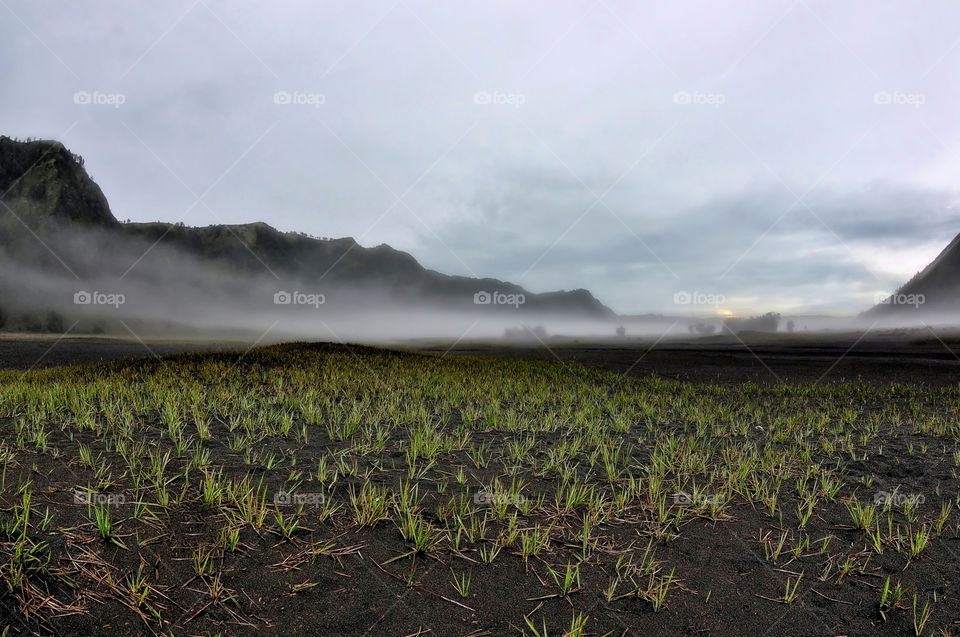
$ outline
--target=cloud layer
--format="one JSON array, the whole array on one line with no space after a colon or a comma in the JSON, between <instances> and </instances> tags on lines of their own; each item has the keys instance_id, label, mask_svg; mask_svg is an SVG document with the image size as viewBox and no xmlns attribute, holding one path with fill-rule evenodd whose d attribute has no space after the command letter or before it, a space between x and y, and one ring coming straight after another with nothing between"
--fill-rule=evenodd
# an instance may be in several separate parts
<instances>
[{"instance_id":1,"label":"cloud layer","mask_svg":"<svg viewBox=\"0 0 960 637\"><path fill-rule=\"evenodd\" d=\"M672 295L681 289L723 294L733 311L859 311L910 277L959 231L956 185L960 48L960 6L943 1L918 11L906 4L795 2L645 4L610 0L549 4L381 2L355 4L292 2L271 5L211 0L134 5L117 1L90 5L4 0L0 5L0 81L5 88L0 113L7 135L57 137L82 156L120 219L182 221L191 225L260 221L321 236L353 236L364 245L386 243L411 252L425 265L443 272L510 279L537 291L586 287L619 312L676 311Z\"/></svg>"}]
</instances>

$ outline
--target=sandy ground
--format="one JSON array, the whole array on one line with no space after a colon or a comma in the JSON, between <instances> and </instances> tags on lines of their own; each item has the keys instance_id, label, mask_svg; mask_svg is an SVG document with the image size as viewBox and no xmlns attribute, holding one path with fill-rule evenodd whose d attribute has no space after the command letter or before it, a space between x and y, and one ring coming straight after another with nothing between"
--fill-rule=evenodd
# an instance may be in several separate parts
<instances>
[{"instance_id":1,"label":"sandy ground","mask_svg":"<svg viewBox=\"0 0 960 637\"><path fill-rule=\"evenodd\" d=\"M0 369L40 369L53 367L94 363L102 361L133 357L156 356L191 351L246 349L249 345L238 342L156 341L140 341L132 339L89 337L72 337L60 338L43 335L30 335L8 334L0 337Z\"/></svg>"},{"instance_id":2,"label":"sandy ground","mask_svg":"<svg viewBox=\"0 0 960 637\"><path fill-rule=\"evenodd\" d=\"M908 382L947 386L960 382L960 343L942 341L934 337L911 340L850 334L799 339L764 337L753 341L718 338L654 343L638 340L594 342L554 341L519 344L487 343L464 343L410 342L386 346L449 356L496 356L536 358L580 363L634 376L655 374L668 378L698 382L757 382L761 383L862 381L872 383ZM212 341L138 340L101 337L57 337L22 335L5 335L0 338L0 369L33 369L92 363L122 358L164 355L190 351L246 350L253 344L239 341Z\"/></svg>"},{"instance_id":3,"label":"sandy ground","mask_svg":"<svg viewBox=\"0 0 960 637\"><path fill-rule=\"evenodd\" d=\"M801 342L719 342L710 340L653 344L641 342L586 344L538 344L522 346L458 345L451 349L440 345L423 347L419 350L451 355L492 356L515 356L577 362L635 376L654 374L669 378L698 382L736 383L749 381L762 383L862 381L872 383L909 382L937 385L960 383L960 346L947 344L931 337L930 342L911 342L886 338L858 340L851 336Z\"/></svg>"},{"instance_id":4,"label":"sandy ground","mask_svg":"<svg viewBox=\"0 0 960 637\"><path fill-rule=\"evenodd\" d=\"M960 563L960 523L953 503L960 485L954 458L959 389L887 387L781 392L770 384L739 394L737 388L635 383L637 403L671 405L655 431L644 415L598 448L585 441L561 462L581 469L581 484L599 492L605 521L587 526L589 504L569 504L569 484L549 458L578 434L576 425L541 430L540 415L576 423L564 412L527 406L529 384L520 381L475 397L494 400L503 414L521 413L517 429L481 417L467 425L454 396L422 410L449 432L466 423L465 446L437 453L410 490L422 505L423 519L438 531L449 525L458 499L485 530L456 550L449 534L417 558L394 519L360 527L355 521L350 498L369 481L397 493L411 484L409 460L413 440L404 418L393 422L380 450L362 446L361 436L330 436L345 429L347 411L308 417L298 408L289 436L275 425L290 406L339 394L369 405L408 389L426 400L438 386L458 391L478 377L511 373L496 360L431 360L355 346L317 344L185 358L174 365L143 358L129 366L81 367L59 376L57 386L36 382L42 395L60 402L63 386L134 382L108 409L95 392L84 393L96 426L80 425L81 404L46 410L47 400L26 407L49 421L41 445L27 439L30 424L20 405L8 400L0 426L6 456L0 505L7 521L21 497L16 485L30 485L35 511L50 511L54 525L42 534L37 520L30 535L50 548L48 571L30 575L30 596L11 595L7 580L0 584L0 626L13 626L12 634L97 635L209 634L330 636L355 635L486 636L519 635L527 617L553 635L565 634L575 612L589 617L586 635L954 635L960 602L955 592ZM688 513L673 531L659 535L661 510L677 516L685 506L668 479L661 506L650 498L649 477L654 453L710 495L743 459L746 490L775 483L774 515L761 495L732 494L722 511ZM749 354L714 345L656 347L629 374L678 369L685 374L728 379L766 369ZM877 382L914 368L946 383L956 371L925 346L894 348L887 344L874 353L869 347L842 359ZM509 355L581 359L611 368L630 367L642 349L607 345L509 349ZM755 347L771 367L809 375L833 364L850 345L821 345L799 352ZM239 499L227 493L205 503L199 474L227 484L262 484L266 521L243 523ZM527 514L512 504L514 517L491 515L470 495L513 480L542 503ZM878 550L852 520L847 499L866 503L895 494L916 503L911 521L900 503L888 516L877 508L874 528L886 538ZM114 526L114 542L98 536L91 508L77 503L78 488L108 482ZM483 556L501 542L512 520L522 530L546 529L549 545L525 560L516 541L488 561ZM585 368L570 368L591 391L574 397L574 413L592 414L594 396L623 389L615 378L585 378ZM191 409L182 422L193 450L177 453L161 404ZM129 423L129 438L144 458L133 470L117 448L118 426L109 426L110 413ZM293 461L313 504L283 508L274 495L290 488ZM104 356L124 351L118 343L80 342L50 354ZM911 558L903 535L933 528L944 503L949 505L944 525ZM881 586L888 576L908 591L899 606L880 613ZM642 564L648 546L661 580L631 571L610 591L621 564ZM800 433L807 413L855 418L843 428L831 422L816 433ZM580 384L560 371L541 387L563 395L579 393ZM320 485L315 467L339 456L346 472ZM932 617L924 630L915 629L911 600L932 604ZM576 563L576 586L563 596L553 575ZM640 491L612 515L613 492L626 493L636 474ZM655 612L649 595L670 574L664 608ZM137 488L131 472L148 473L153 462L163 474L159 488L146 476ZM598 458L598 449L616 449L613 479ZM195 402L221 378L228 397ZM237 523L237 550L225 549L220 533ZM14 564L14 541L0 542L0 564ZM130 599L134 580L148 584L143 607ZM228 415L241 411L265 416L240 426ZM199 413L211 425L208 437L191 433ZM460 598L452 577L469 575L471 589ZM816 493L808 521L800 522L806 493ZM339 508L327 518L316 504L330 498ZM345 374L328 387L329 365L339 365ZM793 435L802 435L809 459L803 463ZM203 554L214 564L206 574L196 574ZM744 430L715 428L714 415ZM176 497L162 506L156 498L160 488ZM15 351L35 351L30 340L9 346ZM531 445L519 461L511 454L528 439ZM137 514L134 503L148 503L153 515ZM434 384L461 366L451 385ZM205 468L193 468L200 449L206 453ZM404 358L420 378L401 374ZM701 434L691 419L708 413ZM826 478L837 480L835 496L827 495ZM796 598L781 601L792 580ZM323 387L311 400L304 387ZM298 524L285 535L279 524ZM379 369L381 383L366 382Z\"/></svg>"}]
</instances>

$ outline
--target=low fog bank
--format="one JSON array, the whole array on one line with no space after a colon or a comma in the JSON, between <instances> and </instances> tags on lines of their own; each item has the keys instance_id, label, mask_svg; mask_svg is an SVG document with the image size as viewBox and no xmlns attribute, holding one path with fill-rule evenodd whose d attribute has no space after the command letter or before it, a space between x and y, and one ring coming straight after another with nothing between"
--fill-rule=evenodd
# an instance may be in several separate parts
<instances>
[{"instance_id":1,"label":"low fog bank","mask_svg":"<svg viewBox=\"0 0 960 637\"><path fill-rule=\"evenodd\" d=\"M775 321L770 320L757 324L764 315L743 317L678 315L637 318L622 318L620 323L626 327L626 337L634 336L644 339L685 340L727 337L735 341L738 336L746 340L766 335L779 335L787 338L792 336L799 340L806 338L825 338L854 335L914 336L916 332L943 334L960 333L960 311L919 309L890 315L866 313L854 316L807 314L778 314Z\"/></svg>"},{"instance_id":2,"label":"low fog bank","mask_svg":"<svg viewBox=\"0 0 960 637\"><path fill-rule=\"evenodd\" d=\"M871 312L855 317L759 314L754 317L694 315L652 315L597 318L533 310L520 299L491 291L482 298L460 293L443 297L415 288L349 284L321 271L310 277L287 277L266 267L242 271L215 260L203 260L159 242L155 244L129 237L120 242L115 232L73 226L68 230L45 227L42 241L20 227L21 236L0 246L0 330L9 331L112 335L137 338L234 339L263 343L287 340L319 340L390 343L427 339L452 343L486 341L532 344L569 340L605 342L658 341L749 337L756 334L826 335L857 332L928 329L947 334L960 324L960 311L933 310L929 307L902 308L890 313Z\"/></svg>"},{"instance_id":3,"label":"low fog bank","mask_svg":"<svg viewBox=\"0 0 960 637\"><path fill-rule=\"evenodd\" d=\"M475 299L475 293L443 297L428 291L371 284L349 284L318 271L315 277L290 277L264 266L254 271L237 271L217 261L204 260L163 244L130 239L118 243L115 232L72 227L68 230L45 227L42 239L24 235L0 248L0 329L8 331L111 335L142 338L235 338L264 343L298 339L375 342L389 342L427 337L453 340L499 338L508 333L520 340L551 334L601 335L614 333L615 321L533 311L516 295L497 294L497 289Z\"/></svg>"}]
</instances>

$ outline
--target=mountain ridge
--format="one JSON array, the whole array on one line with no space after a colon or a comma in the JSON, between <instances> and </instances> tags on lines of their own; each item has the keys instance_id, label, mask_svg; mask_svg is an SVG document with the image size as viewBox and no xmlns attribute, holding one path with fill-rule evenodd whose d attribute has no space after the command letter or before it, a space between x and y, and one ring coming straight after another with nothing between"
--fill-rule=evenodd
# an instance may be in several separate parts
<instances>
[{"instance_id":1,"label":"mountain ridge","mask_svg":"<svg viewBox=\"0 0 960 637\"><path fill-rule=\"evenodd\" d=\"M12 213L17 219L0 225L0 248L19 262L38 261L48 270L56 270L59 262L77 275L104 274L108 255L99 255L72 269L46 242L65 241L82 230L101 234L106 248L140 242L149 246L148 252L161 245L173 254L190 255L219 276L273 275L277 280L294 279L359 290L384 290L397 303L412 305L425 302L471 311L493 311L501 308L478 308L474 296L495 293L524 296L521 314L536 312L588 318L612 318L617 315L585 289L533 293L516 284L493 278L476 278L445 274L423 267L414 256L384 243L370 248L360 246L353 238L319 239L297 232L283 232L262 221L240 224L219 224L197 227L161 221L120 223L114 215L103 192L86 171L83 158L55 140L18 140L0 135L0 223ZM19 223L44 242L50 255L37 250L23 232L17 232ZM171 255L164 261L153 252L151 267L158 268L177 259Z\"/></svg>"},{"instance_id":2,"label":"mountain ridge","mask_svg":"<svg viewBox=\"0 0 960 637\"><path fill-rule=\"evenodd\" d=\"M921 312L950 311L960 309L960 233L958 233L935 258L889 296L873 307L863 313L864 316L883 316Z\"/></svg>"}]
</instances>

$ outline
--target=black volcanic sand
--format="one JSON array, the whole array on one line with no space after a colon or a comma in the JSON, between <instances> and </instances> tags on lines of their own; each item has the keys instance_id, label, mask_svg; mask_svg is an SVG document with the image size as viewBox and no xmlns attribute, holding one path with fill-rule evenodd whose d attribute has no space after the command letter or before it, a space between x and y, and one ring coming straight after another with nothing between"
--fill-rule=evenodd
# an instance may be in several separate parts
<instances>
[{"instance_id":1,"label":"black volcanic sand","mask_svg":"<svg viewBox=\"0 0 960 637\"><path fill-rule=\"evenodd\" d=\"M90 337L68 337L63 339L47 336L33 336L25 337L8 336L0 339L0 369L38 369L85 364L128 358L155 356L194 351L212 351L232 349L246 349L237 343L208 343L165 341L154 341L142 342L134 340Z\"/></svg>"},{"instance_id":2,"label":"black volcanic sand","mask_svg":"<svg viewBox=\"0 0 960 637\"><path fill-rule=\"evenodd\" d=\"M654 612L647 600L630 597L609 602L603 597L620 554L611 548L633 544L640 553L650 538L648 522L629 518L595 529L602 541L584 565L579 591L566 598L537 599L555 590L547 567L567 564L576 549L576 541L555 530L551 551L526 561L509 548L492 564L482 564L475 550L459 553L443 549L416 559L389 560L410 550L391 521L360 529L350 524L345 511L325 522L308 506L293 542L245 526L239 553L215 553L216 569L234 600L211 603L209 576L202 580L194 576L191 558L198 544L215 542L221 524L206 505L191 499L151 519L133 520L129 502L117 511L125 549L98 539L83 505L73 504L73 485L95 483L92 469L78 461L79 444L91 447L94 454L111 452L92 431L52 431L49 445L60 450L59 456L16 447L13 418L0 418L5 446L16 450L17 462L4 479L9 487L19 475L33 481L35 516L47 506L56 514L55 529L70 529L48 538L59 567L82 588L82 609L23 617L7 585L0 583L0 620L13 634L112 635L152 634L453 635L517 635L529 613L538 628L545 619L552 635L562 635L575 611L590 616L587 635L819 635L914 634L909 597L882 622L877 605L886 574L901 580L923 600L937 596L933 616L923 634L953 630L960 612L956 581L960 568L959 516L954 509L943 535L932 539L921 557L912 560L890 547L878 555L869 550L864 532L852 528L844 503L858 476L873 476L872 487L859 489L861 501L880 488L928 495L921 518L932 517L941 500L951 501L959 487L950 453L955 438L915 432L905 424L885 430L836 466L848 483L838 500L821 502L805 530L799 532L792 476L783 487L782 520L772 519L759 505L736 501L718 520L697 514L684 522L676 539L656 541L656 560L676 570L676 581L661 612ZM191 379L190 364L203 359L229 364L239 378L269 368L290 369L328 353L374 366L377 349L332 346L293 346L268 355L220 354L113 363L101 367L109 373L133 378L172 366ZM717 370L725 377L756 372L742 353L665 348L652 353L630 372L685 373L702 380ZM96 578L110 577L121 583L141 567L156 591L153 602L163 607L164 626L140 617ZM350 445L330 439L318 423L306 444L283 438L266 438L257 451L296 455L305 473L316 472L318 456ZM275 475L262 467L246 465L227 445L227 425L214 419L212 437L205 445L227 477ZM621 370L632 363L635 351L615 348L557 349L558 356ZM430 474L432 481L467 466L471 485L504 473L474 467L464 452L442 455ZM393 469L375 478L395 490L405 477L404 454L392 443L380 460ZM765 559L760 537L790 532L786 553L774 562ZM514 435L507 431L477 429L471 439L501 452ZM557 481L522 471L528 492L543 492L550 504ZM874 382L888 382L896 364L876 360L857 363L860 374L874 369ZM451 587L451 570L473 573L470 596L462 600ZM143 423L147 444L169 449L160 420ZM770 600L803 571L798 600L789 605ZM539 459L565 438L562 432L537 432ZM74 592L53 577L43 583L61 602L73 599ZM798 353L769 353L766 363L781 371ZM117 492L129 487L129 478L114 457L112 470ZM825 362L814 356L802 365L804 374L816 374ZM447 498L425 488L425 512ZM347 476L335 487L340 496L362 482ZM809 536L811 545L794 556L789 550L801 535ZM1 498L5 520L17 499L9 491ZM189 459L173 456L170 475L185 468ZM832 535L828 553L820 554L816 541ZM435 364L454 368L470 361L447 358ZM509 354L543 357L544 352L509 349ZM636 445L639 463L650 450ZM955 406L939 415L956 420ZM389 354L419 363L418 355ZM337 548L318 554L313 551L330 543ZM590 371L575 366L569 371L584 376ZM687 426L675 424L676 435L683 436ZM953 365L935 368L955 375ZM923 370L924 362L902 363ZM636 444L634 432L623 440ZM863 404L867 414L878 405ZM277 388L263 386L264 396ZM460 493L451 478L451 493Z\"/></svg>"},{"instance_id":3,"label":"black volcanic sand","mask_svg":"<svg viewBox=\"0 0 960 637\"><path fill-rule=\"evenodd\" d=\"M852 335L845 337L812 337L801 343L766 339L756 342L745 337L743 342L707 338L693 341L665 341L656 344L640 341L582 343L567 341L526 344L436 344L400 344L403 349L448 356L484 356L549 360L578 363L636 377L654 375L669 379L701 383L761 383L862 382L874 385L898 382L931 385L952 385L960 382L960 345L955 338L940 340L932 336L912 341L894 338L872 339ZM92 363L127 358L201 351L246 350L250 344L238 342L155 341L88 337L57 339L53 337L8 337L0 339L0 369L36 369Z\"/></svg>"},{"instance_id":4,"label":"black volcanic sand","mask_svg":"<svg viewBox=\"0 0 960 637\"><path fill-rule=\"evenodd\" d=\"M420 346L415 350L448 355L510 357L574 362L636 377L655 375L663 378L700 383L764 383L861 382L870 384L913 383L932 385L953 385L960 382L960 346L952 338L948 344L931 337L918 342L893 339L859 340L853 336L842 339L825 337L805 343L751 342L717 342L711 339L687 342L664 342L654 345L645 342L584 344L565 342L551 342L522 345L464 344L452 347L442 345Z\"/></svg>"}]
</instances>

